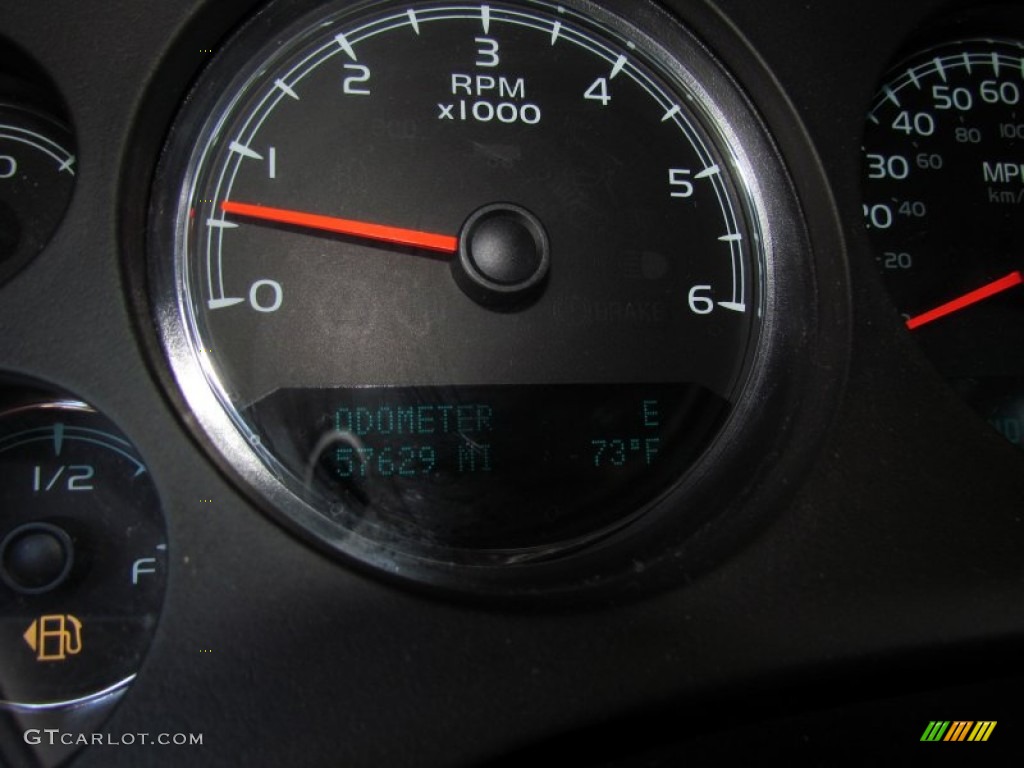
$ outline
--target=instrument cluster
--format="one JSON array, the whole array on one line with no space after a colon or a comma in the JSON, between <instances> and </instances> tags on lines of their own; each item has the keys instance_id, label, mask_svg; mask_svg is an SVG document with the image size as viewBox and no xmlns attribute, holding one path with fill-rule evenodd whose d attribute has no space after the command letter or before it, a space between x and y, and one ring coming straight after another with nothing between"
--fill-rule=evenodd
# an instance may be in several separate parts
<instances>
[{"instance_id":1,"label":"instrument cluster","mask_svg":"<svg viewBox=\"0 0 1024 768\"><path fill-rule=\"evenodd\" d=\"M0 721L0 762L20 767L254 764L498 765L565 747L585 765L638 757L748 757L762 747L806 757L803 733L856 734L886 697L902 697L890 742L961 701L928 680L928 659L981 686L989 741L1023 722L1005 670L1023 633L1024 470L1024 4L926 0L758 4L744 0L191 0L115 0L99 8L0 0ZM734 738L716 738L704 712L742 700ZM103 744L92 735L166 733L168 741ZM851 735L858 757L879 747ZM854 707L840 725L828 708ZM813 754L830 763L836 742Z\"/></svg>"}]
</instances>

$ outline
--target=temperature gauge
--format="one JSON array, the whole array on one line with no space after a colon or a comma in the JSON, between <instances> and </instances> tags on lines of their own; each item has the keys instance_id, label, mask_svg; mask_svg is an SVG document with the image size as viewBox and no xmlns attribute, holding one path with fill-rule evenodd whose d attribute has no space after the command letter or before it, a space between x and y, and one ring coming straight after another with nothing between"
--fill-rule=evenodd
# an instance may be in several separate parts
<instances>
[{"instance_id":1,"label":"temperature gauge","mask_svg":"<svg viewBox=\"0 0 1024 768\"><path fill-rule=\"evenodd\" d=\"M70 200L75 183L76 162L70 133L60 124L31 111L11 106L0 105L0 283L9 278L44 248L59 225Z\"/></svg>"}]
</instances>

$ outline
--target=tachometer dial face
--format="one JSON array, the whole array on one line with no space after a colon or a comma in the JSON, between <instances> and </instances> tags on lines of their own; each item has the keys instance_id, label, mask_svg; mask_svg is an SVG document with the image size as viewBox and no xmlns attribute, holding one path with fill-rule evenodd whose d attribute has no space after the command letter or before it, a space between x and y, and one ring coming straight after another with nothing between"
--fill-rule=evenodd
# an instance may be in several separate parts
<instances>
[{"instance_id":1,"label":"tachometer dial face","mask_svg":"<svg viewBox=\"0 0 1024 768\"><path fill-rule=\"evenodd\" d=\"M755 124L734 87L702 49L681 32L673 33L682 50L667 51L650 36L592 3L333 3L283 21L281 6L243 32L200 82L175 130L157 185L151 269L161 330L179 386L215 449L285 518L336 549L372 562L395 553L406 561L492 565L556 557L620 528L665 498L720 434L744 388L763 329L767 261L753 169L733 121Z\"/></svg>"},{"instance_id":2,"label":"tachometer dial face","mask_svg":"<svg viewBox=\"0 0 1024 768\"><path fill-rule=\"evenodd\" d=\"M869 115L864 142L864 216L884 279L909 329L939 370L966 399L1010 440L1021 445L1024 417L1020 404L1024 389L1024 278L1024 44L1017 41L978 39L952 42L915 55L896 68L881 89Z\"/></svg>"}]
</instances>

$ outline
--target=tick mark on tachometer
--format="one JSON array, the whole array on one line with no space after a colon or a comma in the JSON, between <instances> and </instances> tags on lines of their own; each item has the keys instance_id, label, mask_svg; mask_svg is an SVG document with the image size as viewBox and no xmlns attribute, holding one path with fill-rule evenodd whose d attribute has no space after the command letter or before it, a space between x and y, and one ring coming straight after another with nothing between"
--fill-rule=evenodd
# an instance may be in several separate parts
<instances>
[{"instance_id":1,"label":"tick mark on tachometer","mask_svg":"<svg viewBox=\"0 0 1024 768\"><path fill-rule=\"evenodd\" d=\"M299 100L299 96L294 89L284 82L284 80L279 78L274 81L275 86L287 95L295 100Z\"/></svg>"},{"instance_id":2,"label":"tick mark on tachometer","mask_svg":"<svg viewBox=\"0 0 1024 768\"><path fill-rule=\"evenodd\" d=\"M562 28L562 21L556 21L553 25L552 29L551 40L551 45L554 46L557 41Z\"/></svg>"},{"instance_id":3,"label":"tick mark on tachometer","mask_svg":"<svg viewBox=\"0 0 1024 768\"><path fill-rule=\"evenodd\" d=\"M343 33L339 33L335 36L335 40L342 49L354 62L358 59L355 52L347 38Z\"/></svg>"},{"instance_id":4,"label":"tick mark on tachometer","mask_svg":"<svg viewBox=\"0 0 1024 768\"><path fill-rule=\"evenodd\" d=\"M222 298L218 299L210 299L207 306L212 310L222 309L238 305L244 303L245 299L243 298Z\"/></svg>"},{"instance_id":5,"label":"tick mark on tachometer","mask_svg":"<svg viewBox=\"0 0 1024 768\"><path fill-rule=\"evenodd\" d=\"M232 141L229 145L229 150L250 159L262 160L263 156L255 151L237 141Z\"/></svg>"},{"instance_id":6,"label":"tick mark on tachometer","mask_svg":"<svg viewBox=\"0 0 1024 768\"><path fill-rule=\"evenodd\" d=\"M740 302L724 302L718 302L718 306L724 309L741 313L746 313L746 305Z\"/></svg>"},{"instance_id":7,"label":"tick mark on tachometer","mask_svg":"<svg viewBox=\"0 0 1024 768\"><path fill-rule=\"evenodd\" d=\"M622 72L627 62L627 59L625 55L620 55L615 62L611 71L609 79L613 79Z\"/></svg>"}]
</instances>

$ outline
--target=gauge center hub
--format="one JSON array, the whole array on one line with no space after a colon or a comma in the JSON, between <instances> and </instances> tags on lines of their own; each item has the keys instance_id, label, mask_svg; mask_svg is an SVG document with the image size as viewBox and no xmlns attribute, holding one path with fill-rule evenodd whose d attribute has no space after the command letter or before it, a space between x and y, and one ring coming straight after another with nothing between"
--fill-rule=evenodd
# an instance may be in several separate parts
<instances>
[{"instance_id":1,"label":"gauge center hub","mask_svg":"<svg viewBox=\"0 0 1024 768\"><path fill-rule=\"evenodd\" d=\"M521 206L507 203L497 203L480 208L465 222L459 240L459 258L452 263L453 274L457 283L467 296L486 307L505 309L519 308L538 298L550 268L550 246L545 228L537 217Z\"/></svg>"},{"instance_id":2,"label":"gauge center hub","mask_svg":"<svg viewBox=\"0 0 1024 768\"><path fill-rule=\"evenodd\" d=\"M51 590L64 581L71 569L73 558L72 541L65 531L55 526L43 523L31 523L19 527L10 533L0 545L0 574L5 582L14 590L24 594L37 594Z\"/></svg>"}]
</instances>

